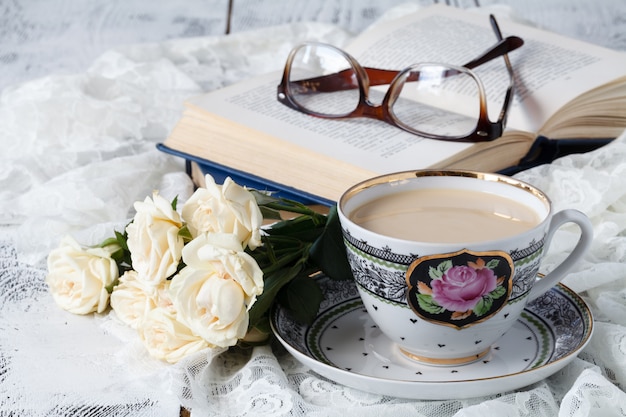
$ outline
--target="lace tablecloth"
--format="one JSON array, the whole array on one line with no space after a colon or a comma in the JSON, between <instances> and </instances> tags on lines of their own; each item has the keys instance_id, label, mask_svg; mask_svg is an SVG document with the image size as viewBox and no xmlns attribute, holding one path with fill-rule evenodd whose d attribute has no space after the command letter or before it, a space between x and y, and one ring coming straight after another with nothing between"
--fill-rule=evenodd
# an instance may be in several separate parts
<instances>
[{"instance_id":1,"label":"lace tablecloth","mask_svg":"<svg viewBox=\"0 0 626 417\"><path fill-rule=\"evenodd\" d=\"M45 287L45 257L66 233L89 245L109 235L114 228L120 231L131 215L132 204L159 188L165 196L187 197L192 189L181 160L159 153L153 145L163 140L179 116L184 98L254 75L281 68L292 45L304 39L317 39L342 45L352 36L332 25L299 24L222 37L188 39L120 48L104 54L84 73L71 76L51 76L5 89L0 97L0 146L2 150L0 181L0 416L177 416L182 405L192 410L192 416L294 415L344 416L590 416L626 415L626 135L594 153L571 156L518 175L548 192L558 208L573 207L582 210L593 220L596 236L591 250L564 283L585 297L595 314L595 333L589 345L573 362L552 377L514 392L483 398L448 401L416 401L369 394L324 379L302 365L276 344L243 351L203 352L173 366L147 358L134 333L119 323L113 313L82 317L59 310ZM565 229L558 233L545 263L546 270L572 249L571 230Z\"/></svg>"}]
</instances>

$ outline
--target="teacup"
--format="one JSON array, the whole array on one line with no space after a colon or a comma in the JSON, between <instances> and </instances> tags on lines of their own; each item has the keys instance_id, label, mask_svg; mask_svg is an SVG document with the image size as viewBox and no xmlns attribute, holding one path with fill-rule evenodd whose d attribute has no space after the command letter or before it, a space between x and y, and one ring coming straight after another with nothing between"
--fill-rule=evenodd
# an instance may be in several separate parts
<instances>
[{"instance_id":1,"label":"teacup","mask_svg":"<svg viewBox=\"0 0 626 417\"><path fill-rule=\"evenodd\" d=\"M348 189L339 200L338 211L349 262L363 303L375 324L409 358L424 363L442 365L457 365L475 361L489 353L490 347L514 325L528 302L543 294L559 282L588 248L592 240L593 230L589 219L578 210L566 209L554 214L549 198L540 190L524 182L502 175L465 171L444 171L420 170L385 175L367 180ZM565 223L576 223L582 232L572 253L551 272L538 280L540 263L555 231Z\"/></svg>"}]
</instances>

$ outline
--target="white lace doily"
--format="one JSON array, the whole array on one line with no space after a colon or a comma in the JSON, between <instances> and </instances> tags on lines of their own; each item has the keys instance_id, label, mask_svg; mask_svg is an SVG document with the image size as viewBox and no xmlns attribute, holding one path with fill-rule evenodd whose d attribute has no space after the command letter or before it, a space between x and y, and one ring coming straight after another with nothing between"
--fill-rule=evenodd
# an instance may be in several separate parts
<instances>
[{"instance_id":1,"label":"white lace doily","mask_svg":"<svg viewBox=\"0 0 626 417\"><path fill-rule=\"evenodd\" d=\"M118 322L113 313L86 317L70 315L55 306L43 281L46 273L43 260L64 234L72 234L84 244L94 243L125 225L134 201L141 200L156 187L166 196L189 196L191 184L184 174L182 161L155 151L154 144L163 140L178 118L185 98L254 75L283 67L285 55L296 42L313 38L343 45L351 36L331 25L299 24L222 37L190 39L121 48L102 55L87 72L72 76L52 76L5 89L0 97L0 146L3 150L0 177L0 416L177 416L181 404L192 410L192 416L458 416L602 416L626 414L626 210L626 135L594 153L572 156L518 175L548 192L557 207L576 207L592 218L596 235L592 249L564 283L582 294L592 307L597 321L592 341L579 358L551 378L516 392L462 401L413 401L365 393L333 383L308 370L277 345L257 347L249 351L204 352L172 366L148 358L131 331ZM571 249L573 229L559 231L544 265L548 269Z\"/></svg>"}]
</instances>

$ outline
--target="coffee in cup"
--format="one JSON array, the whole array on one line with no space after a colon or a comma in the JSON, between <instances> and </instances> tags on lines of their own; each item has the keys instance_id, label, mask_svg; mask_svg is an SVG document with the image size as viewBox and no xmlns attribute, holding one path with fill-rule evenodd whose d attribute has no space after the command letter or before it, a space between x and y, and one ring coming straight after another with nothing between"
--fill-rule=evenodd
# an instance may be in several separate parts
<instances>
[{"instance_id":1,"label":"coffee in cup","mask_svg":"<svg viewBox=\"0 0 626 417\"><path fill-rule=\"evenodd\" d=\"M471 242L504 238L532 229L540 223L541 219L538 213L529 207L514 200L497 195L486 196L484 192L455 189L436 189L426 188L400 192L377 198L358 207L350 214L350 220L362 227L371 231L400 239L437 243Z\"/></svg>"}]
</instances>

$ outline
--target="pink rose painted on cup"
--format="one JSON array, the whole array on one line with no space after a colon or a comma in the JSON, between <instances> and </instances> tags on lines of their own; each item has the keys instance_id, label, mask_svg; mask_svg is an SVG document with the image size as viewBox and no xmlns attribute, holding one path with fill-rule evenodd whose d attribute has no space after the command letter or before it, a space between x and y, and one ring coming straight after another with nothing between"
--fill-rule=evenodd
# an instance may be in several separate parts
<instances>
[{"instance_id":1,"label":"pink rose painted on cup","mask_svg":"<svg viewBox=\"0 0 626 417\"><path fill-rule=\"evenodd\" d=\"M440 279L436 279L431 282L433 299L445 309L455 311L465 311L473 309L482 297L488 294L496 288L497 284L497 278L492 270L488 268L484 268L476 269L470 266L464 265L451 267Z\"/></svg>"},{"instance_id":2,"label":"pink rose painted on cup","mask_svg":"<svg viewBox=\"0 0 626 417\"><path fill-rule=\"evenodd\" d=\"M512 288L513 263L509 255L503 252L488 252L478 253L467 251L461 251L456 253L422 257L413 262L407 273L406 279L408 287L407 300L410 306L417 315L428 321L458 328L468 327L496 314L506 304Z\"/></svg>"}]
</instances>

